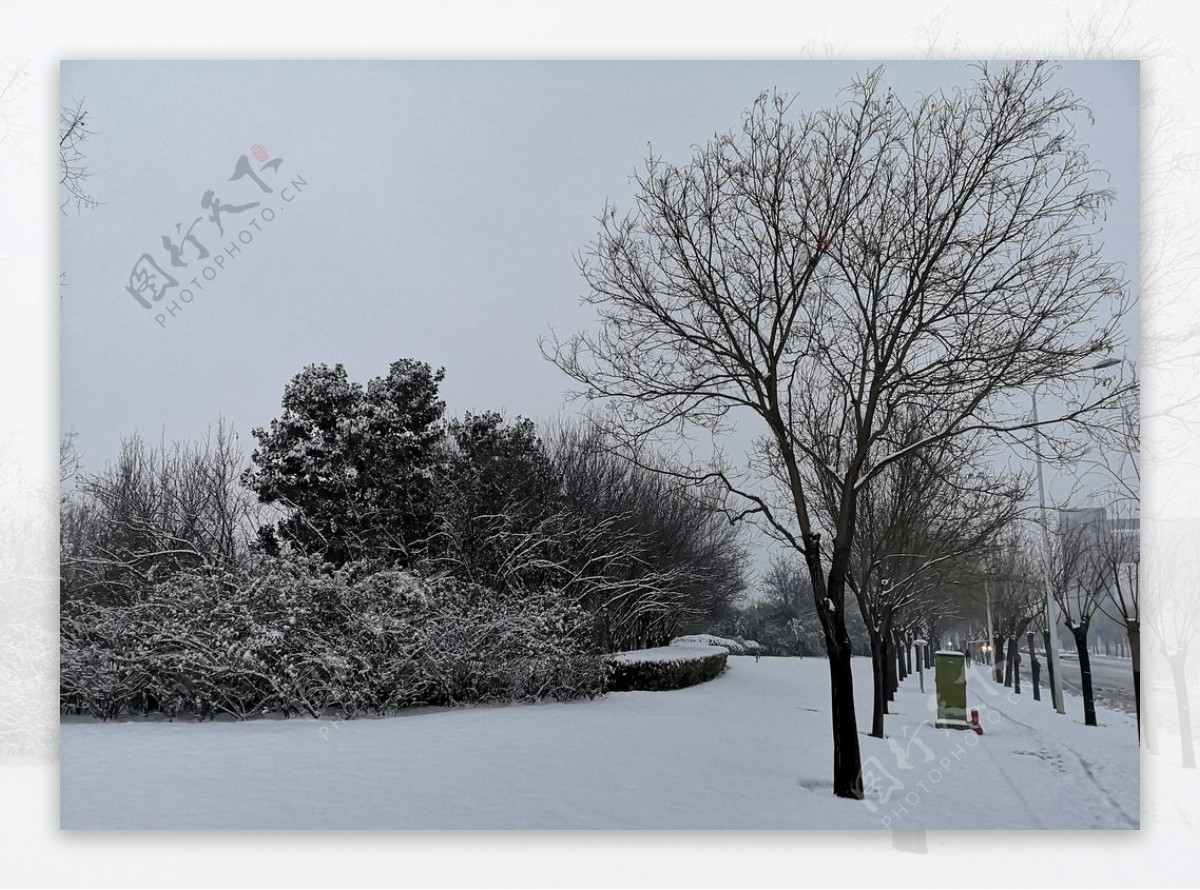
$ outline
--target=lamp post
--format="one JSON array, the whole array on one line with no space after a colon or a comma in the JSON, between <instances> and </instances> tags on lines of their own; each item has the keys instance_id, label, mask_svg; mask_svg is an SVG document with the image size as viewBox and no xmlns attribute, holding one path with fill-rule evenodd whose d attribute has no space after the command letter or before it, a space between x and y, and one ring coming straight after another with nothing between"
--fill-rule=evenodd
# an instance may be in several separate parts
<instances>
[{"instance_id":1,"label":"lamp post","mask_svg":"<svg viewBox=\"0 0 1200 890\"><path fill-rule=\"evenodd\" d=\"M1052 702L1058 714L1066 714L1063 698L1061 666L1059 660L1058 625L1060 617L1057 603L1054 597L1050 571L1050 561L1052 557L1052 548L1049 531L1045 493L1043 463L1040 444L1041 434L1038 422L1037 391L1036 385L1031 395L1036 446L1035 451L1040 512L1045 554L1043 565L1043 577L1046 601L1046 618L1049 640L1047 656L1050 679ZM1118 365L1122 360L1111 357L1083 370L1097 370Z\"/></svg>"}]
</instances>

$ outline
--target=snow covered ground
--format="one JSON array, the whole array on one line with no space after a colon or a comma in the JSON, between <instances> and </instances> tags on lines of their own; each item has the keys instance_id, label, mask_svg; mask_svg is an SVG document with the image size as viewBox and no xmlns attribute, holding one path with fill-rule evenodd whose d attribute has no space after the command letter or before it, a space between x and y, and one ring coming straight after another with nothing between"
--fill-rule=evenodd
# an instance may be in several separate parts
<instances>
[{"instance_id":1,"label":"snow covered ground","mask_svg":"<svg viewBox=\"0 0 1200 890\"><path fill-rule=\"evenodd\" d=\"M970 676L971 707L979 707L986 734L936 729L915 675L904 682L884 740L869 738L870 670L866 659L854 663L864 766L871 791L867 801L836 800L832 794L827 665L818 659L730 657L726 674L705 684L672 692L615 692L597 701L419 711L393 717L350 721L278 720L205 723L138 721L103 723L64 718L61 729L61 824L65 828L1133 828L1139 823L1138 747L1132 717L1101 709L1099 728L1084 727L1079 699L1069 698L1067 716L1055 715L1048 704L995 687L979 670Z\"/></svg>"}]
</instances>

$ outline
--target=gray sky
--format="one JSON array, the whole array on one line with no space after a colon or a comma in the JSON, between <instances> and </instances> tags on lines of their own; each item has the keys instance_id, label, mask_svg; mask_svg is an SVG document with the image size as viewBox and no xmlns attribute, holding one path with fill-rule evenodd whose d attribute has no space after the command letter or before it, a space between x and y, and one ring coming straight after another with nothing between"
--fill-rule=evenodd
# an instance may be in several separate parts
<instances>
[{"instance_id":1,"label":"gray sky","mask_svg":"<svg viewBox=\"0 0 1200 890\"><path fill-rule=\"evenodd\" d=\"M448 370L443 389L450 413L493 408L546 420L562 412L567 379L540 356L536 340L553 328L565 333L594 323L591 312L578 305L582 287L574 256L596 233L595 217L607 201L630 207L630 178L651 145L669 161L686 161L693 145L734 126L760 91L773 88L794 94L801 109L831 104L842 86L873 63L811 61L738 63L154 62L63 62L62 99L84 99L95 135L89 144L90 190L103 206L62 219L61 263L67 279L61 313L62 429L75 432L87 466L94 468L113 456L121 438L136 431L169 440L197 437L219 416L232 420L249 451L251 429L275 417L285 382L307 363L343 362L353 378L364 382L399 357L417 357ZM1057 79L1091 104L1096 123L1081 120L1080 133L1098 164L1110 172L1117 199L1107 223L1107 251L1138 280L1138 64L1102 61L1064 63ZM134 264L147 252L180 283L161 303L165 306L244 229L252 236L164 327L125 290ZM969 82L972 69L962 62L889 62L887 82L900 93L928 92ZM192 231L211 253L205 262L185 248L186 268L173 269L161 238L203 216ZM283 163L259 174L274 193L264 194L248 177L229 183L237 159L257 144ZM222 215L226 235L219 236L200 200L210 188L225 205L260 201L260 207ZM282 201L280 187L300 177L306 182ZM266 207L275 219L245 228ZM1136 354L1136 317L1127 323Z\"/></svg>"}]
</instances>

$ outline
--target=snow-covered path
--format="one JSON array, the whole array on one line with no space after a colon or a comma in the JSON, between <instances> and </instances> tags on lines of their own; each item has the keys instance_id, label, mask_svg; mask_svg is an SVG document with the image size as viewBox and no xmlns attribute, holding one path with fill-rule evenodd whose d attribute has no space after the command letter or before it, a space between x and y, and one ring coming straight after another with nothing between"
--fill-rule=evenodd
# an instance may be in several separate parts
<instances>
[{"instance_id":1,"label":"snow-covered path","mask_svg":"<svg viewBox=\"0 0 1200 890\"><path fill-rule=\"evenodd\" d=\"M978 745L994 764L999 775L1023 803L1032 823L1026 827L1074 827L1105 828L1139 828L1139 767L1135 721L1124 713L1097 708L1099 727L1088 728L1082 722L1082 699L1066 694L1067 715L1054 715L1048 697L1036 703L1028 693L1019 697L981 677L973 674L970 699L981 711L988 745ZM1069 825L1062 822L1064 813L1075 817ZM1054 772L1047 777L1044 765L1052 766Z\"/></svg>"},{"instance_id":2,"label":"snow-covered path","mask_svg":"<svg viewBox=\"0 0 1200 890\"><path fill-rule=\"evenodd\" d=\"M1100 728L1084 728L1078 700L1069 699L1068 716L1055 715L1048 704L998 690L980 672L970 675L972 706L981 708L986 735L936 729L915 675L904 683L884 740L869 738L870 664L856 659L855 670L864 762L872 793L864 803L832 797L827 665L822 659L731 658L729 671L714 681L676 692L619 692L591 702L420 711L394 717L351 721L263 720L241 723L92 722L64 719L61 737L61 815L64 828L982 828L1130 828L1138 825L1138 751L1132 717L1102 710Z\"/></svg>"}]
</instances>

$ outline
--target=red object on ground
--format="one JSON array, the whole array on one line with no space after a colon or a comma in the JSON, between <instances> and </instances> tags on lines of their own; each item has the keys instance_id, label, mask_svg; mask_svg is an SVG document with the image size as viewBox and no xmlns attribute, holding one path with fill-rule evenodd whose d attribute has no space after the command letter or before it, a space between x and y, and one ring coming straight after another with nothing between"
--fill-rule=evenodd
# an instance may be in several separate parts
<instances>
[{"instance_id":1,"label":"red object on ground","mask_svg":"<svg viewBox=\"0 0 1200 890\"><path fill-rule=\"evenodd\" d=\"M970 724L973 731L978 735L984 734L984 731L980 723L978 709L971 709L971 719Z\"/></svg>"}]
</instances>

